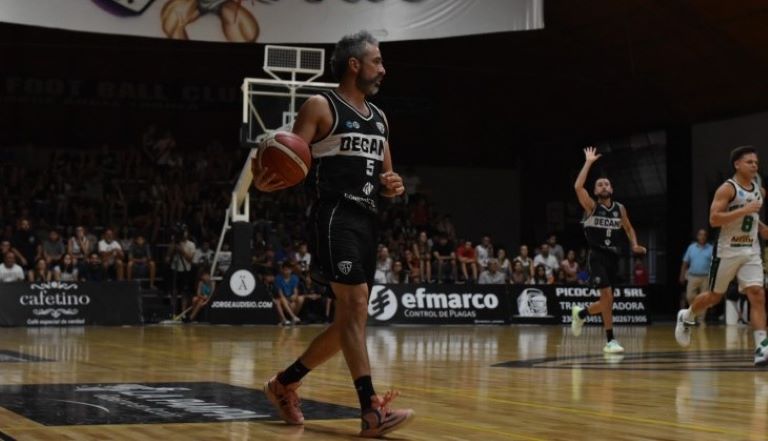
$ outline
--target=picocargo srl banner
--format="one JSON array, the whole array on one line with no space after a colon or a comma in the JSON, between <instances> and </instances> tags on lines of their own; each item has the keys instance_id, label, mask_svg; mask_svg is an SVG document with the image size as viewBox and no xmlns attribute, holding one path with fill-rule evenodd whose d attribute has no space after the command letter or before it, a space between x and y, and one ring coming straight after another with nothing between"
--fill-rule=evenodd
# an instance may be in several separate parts
<instances>
[{"instance_id":1,"label":"picocargo srl banner","mask_svg":"<svg viewBox=\"0 0 768 441\"><path fill-rule=\"evenodd\" d=\"M510 307L506 285L437 285L374 285L371 290L368 309L369 317L368 324L503 324L508 322Z\"/></svg>"},{"instance_id":2,"label":"picocargo srl banner","mask_svg":"<svg viewBox=\"0 0 768 441\"><path fill-rule=\"evenodd\" d=\"M365 29L383 41L441 38L477 34L538 29L543 28L543 0L250 0L22 0L0 0L0 21L80 31L164 38L230 42L295 43L334 43L343 35Z\"/></svg>"},{"instance_id":3,"label":"picocargo srl banner","mask_svg":"<svg viewBox=\"0 0 768 441\"><path fill-rule=\"evenodd\" d=\"M570 324L572 306L578 306L584 307L600 299L599 289L581 286L537 285L536 286L510 285L510 292L513 310L511 319L511 323L564 324ZM613 324L628 325L645 325L650 323L648 311L648 300L651 287L629 286L614 287ZM587 317L587 323L602 323L601 315L595 315Z\"/></svg>"}]
</instances>

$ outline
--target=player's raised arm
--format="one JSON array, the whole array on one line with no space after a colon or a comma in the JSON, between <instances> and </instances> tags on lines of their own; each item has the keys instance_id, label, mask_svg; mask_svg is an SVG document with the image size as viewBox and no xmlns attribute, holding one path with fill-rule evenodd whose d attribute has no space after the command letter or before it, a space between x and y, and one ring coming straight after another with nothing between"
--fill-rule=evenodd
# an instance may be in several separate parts
<instances>
[{"instance_id":1,"label":"player's raised arm","mask_svg":"<svg viewBox=\"0 0 768 441\"><path fill-rule=\"evenodd\" d=\"M762 199L750 202L742 207L728 212L728 204L735 196L735 187L729 183L724 183L718 189L715 194L710 210L710 222L711 226L717 228L732 222L745 216L758 212L762 206Z\"/></svg>"},{"instance_id":2,"label":"player's raised arm","mask_svg":"<svg viewBox=\"0 0 768 441\"><path fill-rule=\"evenodd\" d=\"M596 148L590 146L584 149L585 158L585 162L575 182L574 186L579 202L585 211L585 212L590 213L594 210L596 203L584 186L592 164L602 156L596 152Z\"/></svg>"},{"instance_id":3,"label":"player's raised arm","mask_svg":"<svg viewBox=\"0 0 768 441\"><path fill-rule=\"evenodd\" d=\"M633 253L638 254L646 254L646 248L638 244L636 232L633 227L630 221L625 207L622 205L620 207L622 226L625 231L630 242L631 249Z\"/></svg>"}]
</instances>

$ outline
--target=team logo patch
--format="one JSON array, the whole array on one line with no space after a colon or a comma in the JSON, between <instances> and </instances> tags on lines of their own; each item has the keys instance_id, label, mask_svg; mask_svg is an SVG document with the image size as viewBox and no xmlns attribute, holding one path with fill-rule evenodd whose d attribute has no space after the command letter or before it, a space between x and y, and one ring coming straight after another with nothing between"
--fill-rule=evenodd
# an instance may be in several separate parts
<instances>
[{"instance_id":1,"label":"team logo patch","mask_svg":"<svg viewBox=\"0 0 768 441\"><path fill-rule=\"evenodd\" d=\"M612 213L614 218L618 218L619 216L619 215L618 211L613 211L613 213Z\"/></svg>"},{"instance_id":2,"label":"team logo patch","mask_svg":"<svg viewBox=\"0 0 768 441\"><path fill-rule=\"evenodd\" d=\"M347 275L351 272L352 266L352 262L350 261L342 261L338 262L337 266L339 270L342 274Z\"/></svg>"},{"instance_id":3,"label":"team logo patch","mask_svg":"<svg viewBox=\"0 0 768 441\"><path fill-rule=\"evenodd\" d=\"M376 125L380 132L383 134L385 133L385 125L381 122L376 122Z\"/></svg>"},{"instance_id":4,"label":"team logo patch","mask_svg":"<svg viewBox=\"0 0 768 441\"><path fill-rule=\"evenodd\" d=\"M373 190L374 186L369 182L367 182L363 188L362 190L365 195L369 196Z\"/></svg>"},{"instance_id":5,"label":"team logo patch","mask_svg":"<svg viewBox=\"0 0 768 441\"><path fill-rule=\"evenodd\" d=\"M606 246L610 246L611 245L611 241L608 239L607 238L604 242Z\"/></svg>"},{"instance_id":6,"label":"team logo patch","mask_svg":"<svg viewBox=\"0 0 768 441\"><path fill-rule=\"evenodd\" d=\"M352 129L360 129L360 125L359 122L355 121L346 121L345 125L346 125L347 128Z\"/></svg>"}]
</instances>

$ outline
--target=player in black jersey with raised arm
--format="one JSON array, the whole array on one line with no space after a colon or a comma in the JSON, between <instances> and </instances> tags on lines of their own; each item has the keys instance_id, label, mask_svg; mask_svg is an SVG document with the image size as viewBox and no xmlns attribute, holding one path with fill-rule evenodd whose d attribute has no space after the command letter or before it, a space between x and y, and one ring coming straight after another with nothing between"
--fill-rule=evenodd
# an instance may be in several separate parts
<instances>
[{"instance_id":1,"label":"player in black jersey with raised arm","mask_svg":"<svg viewBox=\"0 0 768 441\"><path fill-rule=\"evenodd\" d=\"M588 269L592 286L600 290L600 300L585 308L573 306L571 327L574 335L579 336L587 316L601 313L607 341L603 351L607 353L620 353L624 350L614 337L612 326L613 288L618 270L618 260L626 250L627 238L634 254L646 254L646 249L638 244L635 231L631 224L624 206L612 199L613 191L610 181L603 177L596 180L594 189L595 201L584 187L592 164L601 157L593 146L584 149L585 163L576 180L574 187L579 201L585 212L582 223L589 248Z\"/></svg>"},{"instance_id":2,"label":"player in black jersey with raised arm","mask_svg":"<svg viewBox=\"0 0 768 441\"><path fill-rule=\"evenodd\" d=\"M365 329L368 315L368 298L375 271L377 247L377 215L380 197L394 197L404 193L403 179L394 172L388 141L389 127L384 113L366 99L378 92L385 71L378 43L369 33L364 31L343 38L336 46L332 58L333 73L341 81L338 89L309 98L301 107L292 130L310 144L313 160L312 169L305 184L313 198L310 227L313 262L313 277L330 285L336 300L335 321L312 341L309 347L294 363L265 383L265 393L288 424L303 424L303 419L296 390L307 373L342 351L353 379L361 408L362 428L360 436L377 437L401 428L413 418L413 410L391 410L388 403L398 394L390 391L381 398L374 392L366 343ZM257 170L254 178L256 187L267 192L282 188L282 184L267 170Z\"/></svg>"}]
</instances>

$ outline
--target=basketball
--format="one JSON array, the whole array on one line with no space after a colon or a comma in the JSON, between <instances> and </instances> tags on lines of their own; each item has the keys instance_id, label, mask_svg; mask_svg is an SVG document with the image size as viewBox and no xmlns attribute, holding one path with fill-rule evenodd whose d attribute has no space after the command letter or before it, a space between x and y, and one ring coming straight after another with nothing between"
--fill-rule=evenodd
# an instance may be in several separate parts
<instances>
[{"instance_id":1,"label":"basketball","mask_svg":"<svg viewBox=\"0 0 768 441\"><path fill-rule=\"evenodd\" d=\"M281 131L276 133L261 143L255 161L259 161L259 166L267 168L285 182L287 188L298 184L305 178L311 165L311 156L308 144L300 137L294 133Z\"/></svg>"}]
</instances>

